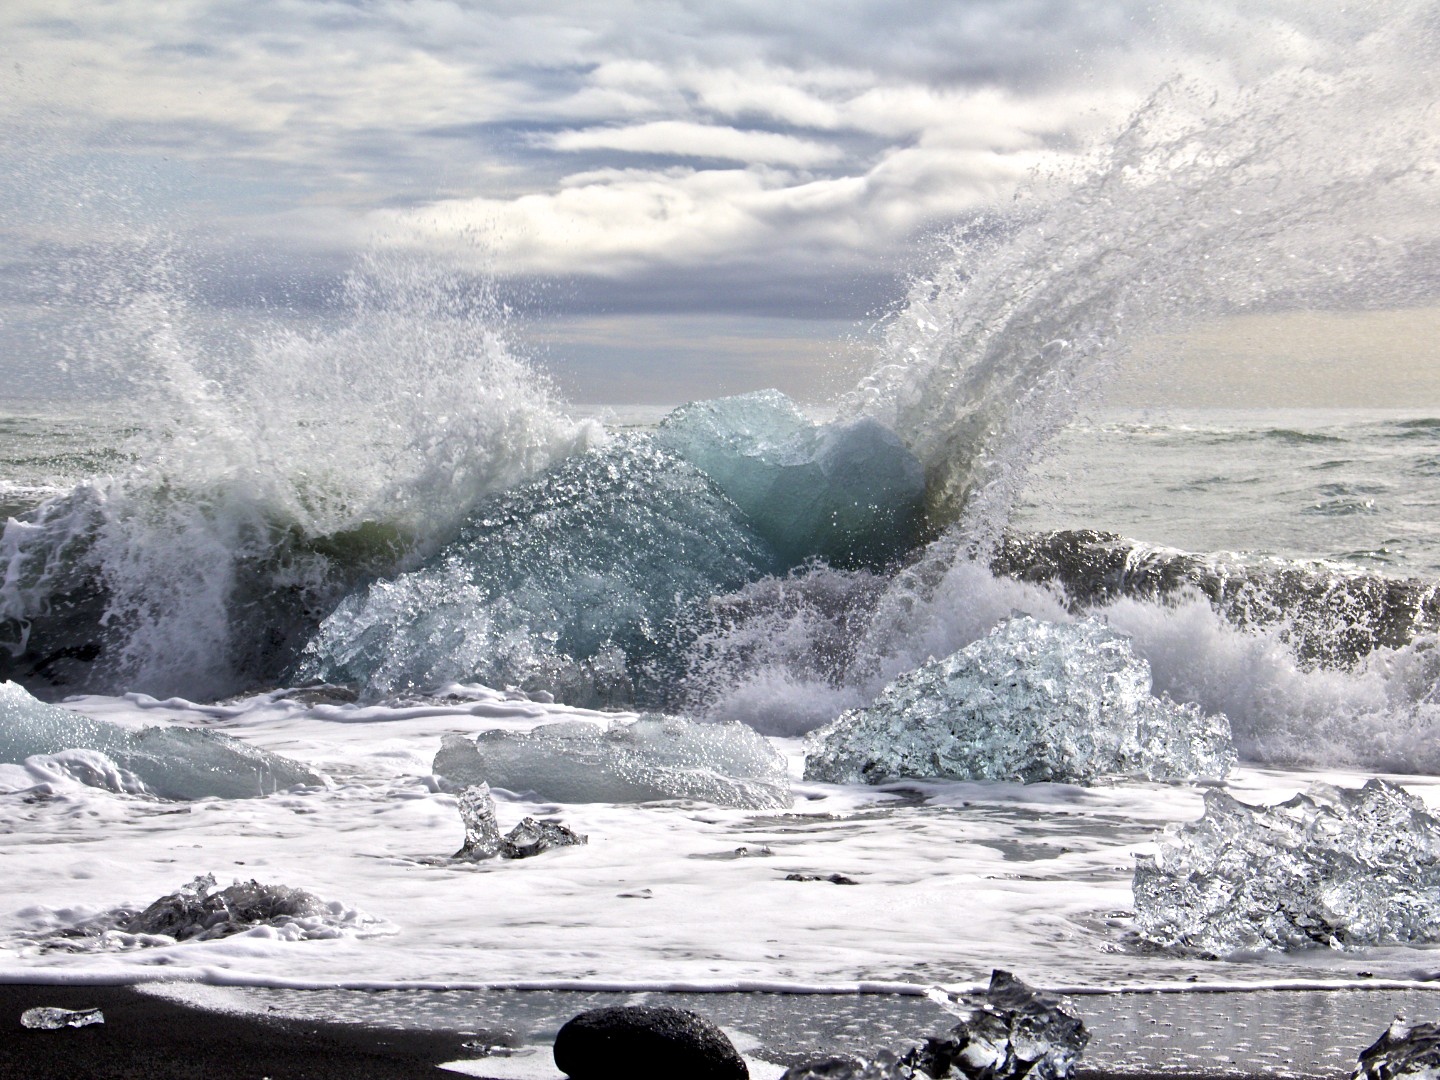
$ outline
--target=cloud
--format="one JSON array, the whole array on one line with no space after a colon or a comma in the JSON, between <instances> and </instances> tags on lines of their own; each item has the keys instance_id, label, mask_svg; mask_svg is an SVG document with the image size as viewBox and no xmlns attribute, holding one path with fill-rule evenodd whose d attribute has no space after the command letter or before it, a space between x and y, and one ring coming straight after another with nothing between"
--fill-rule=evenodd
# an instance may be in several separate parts
<instances>
[{"instance_id":1,"label":"cloud","mask_svg":"<svg viewBox=\"0 0 1440 1080\"><path fill-rule=\"evenodd\" d=\"M716 158L749 163L786 165L800 167L823 165L837 161L843 154L835 147L774 132L749 130L679 121L654 121L637 125L567 130L539 137L539 142L559 151L615 150L630 153L677 157Z\"/></svg>"}]
</instances>

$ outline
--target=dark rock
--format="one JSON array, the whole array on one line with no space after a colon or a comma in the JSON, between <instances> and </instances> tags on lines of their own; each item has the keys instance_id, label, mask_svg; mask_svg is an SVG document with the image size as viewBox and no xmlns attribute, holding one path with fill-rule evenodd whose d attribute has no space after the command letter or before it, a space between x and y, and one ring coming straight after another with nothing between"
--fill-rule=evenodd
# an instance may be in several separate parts
<instances>
[{"instance_id":1,"label":"dark rock","mask_svg":"<svg viewBox=\"0 0 1440 1080\"><path fill-rule=\"evenodd\" d=\"M859 884L855 880L837 873L826 875L819 875L796 873L787 874L784 880L789 881L807 882L824 881L839 885L852 885Z\"/></svg>"},{"instance_id":2,"label":"dark rock","mask_svg":"<svg viewBox=\"0 0 1440 1080\"><path fill-rule=\"evenodd\" d=\"M570 1020L559 1031L554 1046L555 1065L572 1080L748 1080L748 1067L734 1046L717 1026L692 1011L664 1006L616 1006L587 1011Z\"/></svg>"},{"instance_id":3,"label":"dark rock","mask_svg":"<svg viewBox=\"0 0 1440 1080\"><path fill-rule=\"evenodd\" d=\"M1352 1074L1352 1080L1397 1080L1404 1077L1434 1076L1440 1068L1440 1024L1424 1022L1409 1025L1400 1015L1376 1042L1359 1055L1357 1067Z\"/></svg>"}]
</instances>

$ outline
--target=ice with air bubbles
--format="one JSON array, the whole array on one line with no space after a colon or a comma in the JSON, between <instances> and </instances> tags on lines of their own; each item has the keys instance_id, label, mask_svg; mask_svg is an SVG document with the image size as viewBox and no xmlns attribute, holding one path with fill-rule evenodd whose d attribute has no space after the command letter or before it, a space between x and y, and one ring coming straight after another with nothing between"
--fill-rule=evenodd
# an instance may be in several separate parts
<instances>
[{"instance_id":1,"label":"ice with air bubbles","mask_svg":"<svg viewBox=\"0 0 1440 1080\"><path fill-rule=\"evenodd\" d=\"M1155 855L1138 855L1134 878L1135 928L1141 940L1152 945L1211 955L1239 952L1425 944L1440 943L1440 821L1416 796L1387 781L1373 779L1357 790L1319 784L1276 806L1251 806L1218 789L1206 793L1202 819L1167 830Z\"/></svg>"},{"instance_id":2,"label":"ice with air bubbles","mask_svg":"<svg viewBox=\"0 0 1440 1080\"><path fill-rule=\"evenodd\" d=\"M1072 623L1044 622L1020 615L950 656L930 662L892 681L870 707L852 710L812 735L805 770L806 779L844 783L876 783L902 777L1085 783L1117 773L1169 780L1224 776L1235 759L1227 719L1153 693L1150 668L1125 637L1094 618Z\"/></svg>"},{"instance_id":3,"label":"ice with air bubbles","mask_svg":"<svg viewBox=\"0 0 1440 1080\"><path fill-rule=\"evenodd\" d=\"M580 720L546 724L524 734L497 730L482 732L474 741L457 735L446 736L432 766L436 774L455 787L483 784L519 792L531 792L553 801L629 803L681 799L704 801L721 806L754 809L788 809L792 802L784 757L762 736L740 723L700 724L673 717L646 716L631 720L615 720L607 726Z\"/></svg>"}]
</instances>

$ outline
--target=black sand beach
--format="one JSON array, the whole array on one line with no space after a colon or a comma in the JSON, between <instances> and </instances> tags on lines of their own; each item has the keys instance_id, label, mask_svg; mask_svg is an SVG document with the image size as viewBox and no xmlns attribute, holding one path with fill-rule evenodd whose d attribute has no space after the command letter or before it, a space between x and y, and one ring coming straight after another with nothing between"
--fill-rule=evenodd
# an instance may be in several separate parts
<instances>
[{"instance_id":1,"label":"black sand beach","mask_svg":"<svg viewBox=\"0 0 1440 1080\"><path fill-rule=\"evenodd\" d=\"M436 1064L469 1056L461 1044L473 1036L235 1015L196 1010L122 986L0 985L0 1077L4 1080L226 1080L347 1080L436 1077ZM53 1031L25 1029L19 1015L36 1006L104 1010L105 1024Z\"/></svg>"}]
</instances>

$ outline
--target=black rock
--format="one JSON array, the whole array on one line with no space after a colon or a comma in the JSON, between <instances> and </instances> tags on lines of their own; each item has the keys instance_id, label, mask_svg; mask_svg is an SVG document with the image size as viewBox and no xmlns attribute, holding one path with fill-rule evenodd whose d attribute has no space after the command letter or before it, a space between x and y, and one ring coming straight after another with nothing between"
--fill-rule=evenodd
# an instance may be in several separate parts
<instances>
[{"instance_id":1,"label":"black rock","mask_svg":"<svg viewBox=\"0 0 1440 1080\"><path fill-rule=\"evenodd\" d=\"M555 1065L573 1080L748 1080L748 1068L735 1047L718 1027L694 1012L666 1006L616 1006L587 1011L570 1020L559 1031L554 1046Z\"/></svg>"},{"instance_id":2,"label":"black rock","mask_svg":"<svg viewBox=\"0 0 1440 1080\"><path fill-rule=\"evenodd\" d=\"M1400 1016L1376 1042L1360 1054L1357 1066L1352 1075L1353 1080L1392 1080L1392 1078L1433 1076L1440 1067L1440 1024L1428 1023L1409 1024Z\"/></svg>"}]
</instances>

